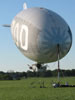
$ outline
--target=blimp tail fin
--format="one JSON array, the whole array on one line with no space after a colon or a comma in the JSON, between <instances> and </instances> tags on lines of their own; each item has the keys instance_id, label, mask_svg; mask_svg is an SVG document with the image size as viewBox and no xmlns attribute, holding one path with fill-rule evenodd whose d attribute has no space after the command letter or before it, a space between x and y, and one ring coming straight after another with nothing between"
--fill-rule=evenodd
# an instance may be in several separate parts
<instances>
[{"instance_id":1,"label":"blimp tail fin","mask_svg":"<svg viewBox=\"0 0 75 100\"><path fill-rule=\"evenodd\" d=\"M26 10L27 8L27 4L25 2L23 5L23 9Z\"/></svg>"},{"instance_id":2,"label":"blimp tail fin","mask_svg":"<svg viewBox=\"0 0 75 100\"><path fill-rule=\"evenodd\" d=\"M11 27L11 25L7 24L5 24L1 26L5 27Z\"/></svg>"}]
</instances>

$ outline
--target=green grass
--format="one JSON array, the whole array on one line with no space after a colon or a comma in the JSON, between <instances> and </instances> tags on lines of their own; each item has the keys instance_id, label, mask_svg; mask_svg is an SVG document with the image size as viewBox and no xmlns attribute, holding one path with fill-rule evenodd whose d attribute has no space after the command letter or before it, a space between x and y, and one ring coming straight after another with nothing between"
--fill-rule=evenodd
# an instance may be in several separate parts
<instances>
[{"instance_id":1,"label":"green grass","mask_svg":"<svg viewBox=\"0 0 75 100\"><path fill-rule=\"evenodd\" d=\"M0 100L75 100L75 88L53 88L51 85L52 81L57 81L56 78L27 78L29 79L14 81L0 81ZM68 81L70 85L71 84L75 84L75 77L69 77L65 78L60 79L62 80L61 82L62 84L64 83L65 85L65 81ZM46 88L40 88L40 85L42 85L43 80L45 83Z\"/></svg>"}]
</instances>

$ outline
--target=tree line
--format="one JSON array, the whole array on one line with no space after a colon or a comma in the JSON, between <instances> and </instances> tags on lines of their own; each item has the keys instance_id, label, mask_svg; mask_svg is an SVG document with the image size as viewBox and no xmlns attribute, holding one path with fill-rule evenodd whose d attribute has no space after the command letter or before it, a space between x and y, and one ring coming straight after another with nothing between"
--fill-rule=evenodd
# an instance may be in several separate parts
<instances>
[{"instance_id":1,"label":"tree line","mask_svg":"<svg viewBox=\"0 0 75 100\"><path fill-rule=\"evenodd\" d=\"M0 71L0 80L19 80L23 78L34 77L57 77L58 72L56 68L56 70L51 71L53 70L48 70L41 72L34 72L30 71L24 72L4 72ZM71 69L73 70L60 70L60 77L66 77L75 76L75 69Z\"/></svg>"}]
</instances>

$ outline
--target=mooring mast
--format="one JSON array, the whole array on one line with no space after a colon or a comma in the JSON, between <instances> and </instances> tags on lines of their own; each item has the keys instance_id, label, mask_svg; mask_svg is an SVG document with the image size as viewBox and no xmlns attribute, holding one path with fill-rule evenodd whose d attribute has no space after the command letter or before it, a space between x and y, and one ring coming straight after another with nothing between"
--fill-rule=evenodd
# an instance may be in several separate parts
<instances>
[{"instance_id":1,"label":"mooring mast","mask_svg":"<svg viewBox=\"0 0 75 100\"><path fill-rule=\"evenodd\" d=\"M58 83L60 80L60 46L61 45L57 44L57 53L58 61L57 59L58 63Z\"/></svg>"}]
</instances>

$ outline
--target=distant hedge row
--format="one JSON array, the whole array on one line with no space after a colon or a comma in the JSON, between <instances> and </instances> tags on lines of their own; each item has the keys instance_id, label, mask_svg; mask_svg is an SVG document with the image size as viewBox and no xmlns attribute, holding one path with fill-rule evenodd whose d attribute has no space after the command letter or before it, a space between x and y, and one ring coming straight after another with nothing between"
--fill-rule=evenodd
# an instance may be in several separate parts
<instances>
[{"instance_id":1,"label":"distant hedge row","mask_svg":"<svg viewBox=\"0 0 75 100\"><path fill-rule=\"evenodd\" d=\"M27 73L27 77L56 77L58 73L58 71L56 70L50 71L52 70L46 70L48 71L40 72L34 72L34 73L30 71L27 71L26 75ZM71 76L75 76L75 69L71 69L73 70L60 70L60 75L61 77L65 76L66 77Z\"/></svg>"},{"instance_id":2,"label":"distant hedge row","mask_svg":"<svg viewBox=\"0 0 75 100\"><path fill-rule=\"evenodd\" d=\"M57 72L59 71L55 70L51 71L52 70L46 70L48 71L40 72L33 72L29 71L25 72L8 72L10 73L6 72L7 73L3 72L0 72L0 80L19 80L23 78L32 77L56 77L58 73ZM75 69L71 69L73 70L60 70L60 75L61 77L65 76L66 77L71 76L75 76Z\"/></svg>"}]
</instances>

